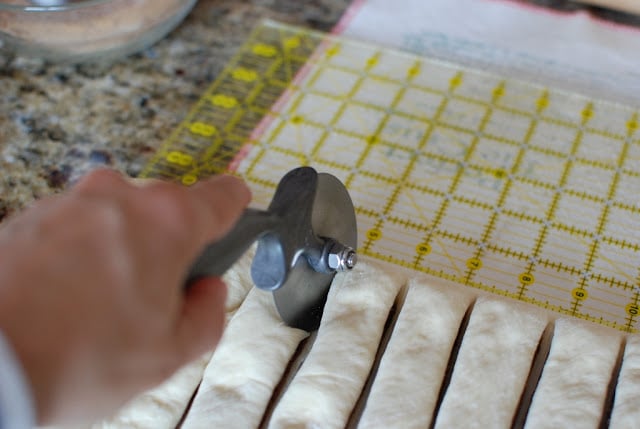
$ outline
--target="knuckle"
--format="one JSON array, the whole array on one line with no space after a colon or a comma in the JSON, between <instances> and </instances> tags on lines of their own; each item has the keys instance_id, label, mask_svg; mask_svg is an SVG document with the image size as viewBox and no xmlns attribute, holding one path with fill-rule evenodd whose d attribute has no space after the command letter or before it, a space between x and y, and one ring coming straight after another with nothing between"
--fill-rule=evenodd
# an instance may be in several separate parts
<instances>
[{"instance_id":1,"label":"knuckle","mask_svg":"<svg viewBox=\"0 0 640 429\"><path fill-rule=\"evenodd\" d=\"M242 211L243 207L235 205L228 205L225 199L219 199L214 203L209 204L210 209L207 212L207 220L213 233L212 239L218 239L224 236L233 226L236 222Z\"/></svg>"},{"instance_id":2,"label":"knuckle","mask_svg":"<svg viewBox=\"0 0 640 429\"><path fill-rule=\"evenodd\" d=\"M176 185L164 184L156 187L153 191L149 207L152 212L153 219L157 221L164 235L179 241L190 238L194 225L197 221L198 215L193 203L188 194L182 189Z\"/></svg>"},{"instance_id":3,"label":"knuckle","mask_svg":"<svg viewBox=\"0 0 640 429\"><path fill-rule=\"evenodd\" d=\"M85 176L79 180L74 189L78 191L88 191L94 189L99 189L107 186L125 183L125 181L121 174L114 170L104 168L90 172Z\"/></svg>"},{"instance_id":4,"label":"knuckle","mask_svg":"<svg viewBox=\"0 0 640 429\"><path fill-rule=\"evenodd\" d=\"M207 214L209 225L209 230L213 235L213 239L218 238L228 231L233 225L247 204L250 198L250 192L243 183L234 178L228 177L218 177L206 182L204 182L193 191L199 195Z\"/></svg>"}]
</instances>

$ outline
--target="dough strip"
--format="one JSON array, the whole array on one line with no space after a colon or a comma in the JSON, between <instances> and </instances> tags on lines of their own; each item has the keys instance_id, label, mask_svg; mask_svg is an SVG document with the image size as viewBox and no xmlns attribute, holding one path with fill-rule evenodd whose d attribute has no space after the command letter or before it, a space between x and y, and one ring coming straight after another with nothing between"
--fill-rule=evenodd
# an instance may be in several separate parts
<instances>
[{"instance_id":1,"label":"dough strip","mask_svg":"<svg viewBox=\"0 0 640 429\"><path fill-rule=\"evenodd\" d=\"M408 286L404 304L399 310L396 323L374 379L359 426L363 428L375 427L416 429L428 427L431 422L443 379L461 323L473 299L471 295L448 287L432 285L422 280L411 280Z\"/></svg>"},{"instance_id":2,"label":"dough strip","mask_svg":"<svg viewBox=\"0 0 640 429\"><path fill-rule=\"evenodd\" d=\"M363 388L372 366L389 312L404 281L399 273L385 270L369 261L361 260L351 272L337 275L329 292L317 338L307 358L274 411L268 428L306 428L321 427L325 429L344 428Z\"/></svg>"}]
</instances>

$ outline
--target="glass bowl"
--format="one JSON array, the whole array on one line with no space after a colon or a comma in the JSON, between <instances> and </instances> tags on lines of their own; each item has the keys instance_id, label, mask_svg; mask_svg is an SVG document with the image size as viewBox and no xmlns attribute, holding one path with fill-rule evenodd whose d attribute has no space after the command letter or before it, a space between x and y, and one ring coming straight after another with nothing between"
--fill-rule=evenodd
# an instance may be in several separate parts
<instances>
[{"instance_id":1,"label":"glass bowl","mask_svg":"<svg viewBox=\"0 0 640 429\"><path fill-rule=\"evenodd\" d=\"M192 9L197 0L94 0L74 1L0 0L0 48L19 55L37 57L56 62L101 62L110 61L141 50L151 45L163 37L178 25Z\"/></svg>"}]
</instances>

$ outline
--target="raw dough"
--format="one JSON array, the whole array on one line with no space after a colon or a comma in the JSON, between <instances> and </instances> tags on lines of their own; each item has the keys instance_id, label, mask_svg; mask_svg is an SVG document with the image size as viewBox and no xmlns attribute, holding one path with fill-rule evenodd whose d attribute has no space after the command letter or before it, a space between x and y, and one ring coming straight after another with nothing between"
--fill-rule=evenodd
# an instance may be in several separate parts
<instances>
[{"instance_id":1,"label":"raw dough","mask_svg":"<svg viewBox=\"0 0 640 429\"><path fill-rule=\"evenodd\" d=\"M640 336L634 335L628 337L618 381L615 392L615 398L609 426L610 429L632 429L638 427L640 420Z\"/></svg>"},{"instance_id":2,"label":"raw dough","mask_svg":"<svg viewBox=\"0 0 640 429\"><path fill-rule=\"evenodd\" d=\"M182 417L200 381L212 354L210 352L181 369L161 385L142 394L132 400L110 420L94 424L93 429L174 429ZM228 288L227 299L225 305L226 317L228 321L238 308L253 285L250 275L250 267L256 247L252 246L223 277Z\"/></svg>"},{"instance_id":3,"label":"raw dough","mask_svg":"<svg viewBox=\"0 0 640 429\"><path fill-rule=\"evenodd\" d=\"M171 429L175 428L185 411L189 402L201 379L204 369L209 361L212 353L208 352L198 359L182 368L161 385L137 397L122 409L118 413L112 420L93 425L92 429Z\"/></svg>"},{"instance_id":4,"label":"raw dough","mask_svg":"<svg viewBox=\"0 0 640 429\"><path fill-rule=\"evenodd\" d=\"M275 409L269 425L270 428L344 428L370 372L387 317L400 288L404 282L400 275L389 270L384 270L369 262L361 260L351 272L338 274L331 287L316 340L305 361Z\"/></svg>"},{"instance_id":5,"label":"raw dough","mask_svg":"<svg viewBox=\"0 0 640 429\"><path fill-rule=\"evenodd\" d=\"M205 371L204 377L183 425L183 429L200 428L237 428L244 429L257 427L272 395L298 345L308 334L304 331L288 327L281 321L274 304L272 294L253 288L229 324L223 338Z\"/></svg>"},{"instance_id":6,"label":"raw dough","mask_svg":"<svg viewBox=\"0 0 640 429\"><path fill-rule=\"evenodd\" d=\"M523 305L510 301L481 297L474 306L460 347L451 378L436 419L435 428L510 428L518 406L520 397L524 389L536 350L543 332L548 322L546 315L535 313Z\"/></svg>"},{"instance_id":7,"label":"raw dough","mask_svg":"<svg viewBox=\"0 0 640 429\"><path fill-rule=\"evenodd\" d=\"M362 428L429 428L454 342L456 338L465 313L472 301L472 296L459 288L455 288L432 285L420 280L411 280L409 285L406 297L389 342L382 358L363 413L358 426Z\"/></svg>"},{"instance_id":8,"label":"raw dough","mask_svg":"<svg viewBox=\"0 0 640 429\"><path fill-rule=\"evenodd\" d=\"M593 325L570 319L557 319L550 351L533 399L524 428L597 428L600 422L608 387L621 345L621 335L612 330L607 330Z\"/></svg>"},{"instance_id":9,"label":"raw dough","mask_svg":"<svg viewBox=\"0 0 640 429\"><path fill-rule=\"evenodd\" d=\"M253 245L245 253L224 275L222 279L227 286L227 297L225 307L226 314L232 314L239 308L254 284L250 273L250 269L257 246Z\"/></svg>"}]
</instances>

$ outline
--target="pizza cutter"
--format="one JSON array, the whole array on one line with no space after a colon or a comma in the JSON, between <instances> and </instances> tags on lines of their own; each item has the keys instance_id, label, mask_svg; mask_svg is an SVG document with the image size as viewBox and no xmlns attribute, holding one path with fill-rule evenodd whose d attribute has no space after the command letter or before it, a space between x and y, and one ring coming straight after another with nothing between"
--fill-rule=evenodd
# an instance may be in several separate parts
<instances>
[{"instance_id":1,"label":"pizza cutter","mask_svg":"<svg viewBox=\"0 0 640 429\"><path fill-rule=\"evenodd\" d=\"M329 288L336 273L352 269L356 263L357 229L354 206L344 185L335 176L325 173L318 173L311 167L300 167L289 172L280 181L268 210L246 209L232 231L222 239L209 245L192 266L187 283L204 276L220 276L236 262L257 239L258 244L251 268L252 280L259 289L272 292L277 310L285 323L290 326L310 331L318 328Z\"/></svg>"}]
</instances>

